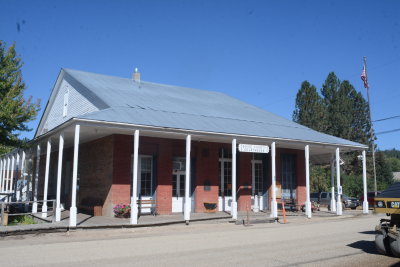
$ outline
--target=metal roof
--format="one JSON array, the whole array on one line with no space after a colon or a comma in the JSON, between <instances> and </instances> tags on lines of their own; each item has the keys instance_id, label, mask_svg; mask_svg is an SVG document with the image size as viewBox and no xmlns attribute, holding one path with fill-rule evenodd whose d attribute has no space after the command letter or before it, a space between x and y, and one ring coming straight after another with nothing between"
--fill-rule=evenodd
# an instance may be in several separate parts
<instances>
[{"instance_id":1,"label":"metal roof","mask_svg":"<svg viewBox=\"0 0 400 267\"><path fill-rule=\"evenodd\" d=\"M359 147L366 147L364 145L329 135L318 132L277 115L229 96L222 93L147 82L137 82L130 79L110 76L74 70L68 69L62 69L71 77L75 79L84 87L83 94L90 93L90 98L99 100L104 108L99 111L79 116L78 118L112 122L162 127L209 132L278 138Z\"/></svg>"}]
</instances>

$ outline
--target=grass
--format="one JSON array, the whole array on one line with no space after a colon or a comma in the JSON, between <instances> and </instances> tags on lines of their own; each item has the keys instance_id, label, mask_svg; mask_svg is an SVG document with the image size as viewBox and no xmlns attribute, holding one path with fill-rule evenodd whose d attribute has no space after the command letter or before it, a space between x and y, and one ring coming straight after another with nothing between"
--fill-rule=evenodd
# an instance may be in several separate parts
<instances>
[{"instance_id":1,"label":"grass","mask_svg":"<svg viewBox=\"0 0 400 267\"><path fill-rule=\"evenodd\" d=\"M24 225L33 224L37 224L31 216L25 215L18 215L16 216L9 216L9 220L8 224L9 226L18 225Z\"/></svg>"}]
</instances>

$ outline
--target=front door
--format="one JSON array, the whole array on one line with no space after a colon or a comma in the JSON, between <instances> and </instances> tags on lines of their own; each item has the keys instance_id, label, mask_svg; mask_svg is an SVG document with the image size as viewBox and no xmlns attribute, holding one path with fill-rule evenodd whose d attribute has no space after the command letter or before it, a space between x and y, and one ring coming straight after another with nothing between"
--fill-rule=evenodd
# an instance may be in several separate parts
<instances>
[{"instance_id":1,"label":"front door","mask_svg":"<svg viewBox=\"0 0 400 267\"><path fill-rule=\"evenodd\" d=\"M219 163L219 176L220 184L219 189L218 210L221 211L231 211L232 199L232 160L230 159L224 158L220 158Z\"/></svg>"},{"instance_id":2,"label":"front door","mask_svg":"<svg viewBox=\"0 0 400 267\"><path fill-rule=\"evenodd\" d=\"M256 212L260 210L262 210L266 209L266 203L267 199L265 195L264 185L263 172L263 167L262 160L252 160L252 210Z\"/></svg>"},{"instance_id":3,"label":"front door","mask_svg":"<svg viewBox=\"0 0 400 267\"><path fill-rule=\"evenodd\" d=\"M153 182L153 157L146 155L139 155L138 182L138 194L140 200L155 200L155 192ZM151 203L141 205L140 213L151 213L153 208Z\"/></svg>"},{"instance_id":4,"label":"front door","mask_svg":"<svg viewBox=\"0 0 400 267\"><path fill-rule=\"evenodd\" d=\"M185 171L179 171L175 170L173 171L172 180L172 212L183 212L184 210L185 187Z\"/></svg>"}]
</instances>

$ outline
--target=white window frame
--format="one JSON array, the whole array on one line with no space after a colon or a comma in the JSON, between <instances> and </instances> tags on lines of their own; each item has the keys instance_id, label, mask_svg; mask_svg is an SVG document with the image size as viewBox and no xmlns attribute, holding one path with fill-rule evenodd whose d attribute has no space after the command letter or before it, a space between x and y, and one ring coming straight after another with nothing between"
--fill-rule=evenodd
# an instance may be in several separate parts
<instances>
[{"instance_id":1,"label":"white window frame","mask_svg":"<svg viewBox=\"0 0 400 267\"><path fill-rule=\"evenodd\" d=\"M150 170L151 178L150 188L150 192L154 192L153 183L154 175L153 171L153 167L154 161L153 156L149 155L139 155L138 178L138 185L137 194L143 197L151 197L154 195L141 195L141 191L142 177L142 159L148 158L147 159L151 158L151 166Z\"/></svg>"}]
</instances>

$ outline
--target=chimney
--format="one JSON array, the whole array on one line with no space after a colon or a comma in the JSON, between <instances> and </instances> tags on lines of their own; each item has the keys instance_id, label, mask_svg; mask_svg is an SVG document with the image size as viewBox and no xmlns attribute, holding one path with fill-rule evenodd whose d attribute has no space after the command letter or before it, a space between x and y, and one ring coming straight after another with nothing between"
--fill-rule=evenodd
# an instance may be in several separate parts
<instances>
[{"instance_id":1,"label":"chimney","mask_svg":"<svg viewBox=\"0 0 400 267\"><path fill-rule=\"evenodd\" d=\"M136 82L140 82L140 72L138 72L138 68L135 68L132 79Z\"/></svg>"}]
</instances>

